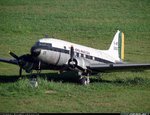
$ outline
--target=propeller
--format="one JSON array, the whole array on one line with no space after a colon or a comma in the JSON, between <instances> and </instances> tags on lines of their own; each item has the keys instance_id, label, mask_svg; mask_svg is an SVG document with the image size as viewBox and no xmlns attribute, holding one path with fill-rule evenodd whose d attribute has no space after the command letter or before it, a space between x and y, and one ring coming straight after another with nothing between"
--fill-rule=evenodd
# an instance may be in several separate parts
<instances>
[{"instance_id":1,"label":"propeller","mask_svg":"<svg viewBox=\"0 0 150 115\"><path fill-rule=\"evenodd\" d=\"M30 51L31 53L32 54L27 54L20 56L18 56L14 53L10 51L9 52L10 55L16 59L20 68L19 71L19 75L21 78L22 74L22 69L23 69L28 73L30 73L32 70L35 62L36 63L37 63L36 60L35 56L36 58L39 54L40 55L41 50L39 48L35 46L33 46Z\"/></svg>"},{"instance_id":2,"label":"propeller","mask_svg":"<svg viewBox=\"0 0 150 115\"><path fill-rule=\"evenodd\" d=\"M75 47L71 46L70 53L70 59L73 60L74 56L74 48Z\"/></svg>"},{"instance_id":3,"label":"propeller","mask_svg":"<svg viewBox=\"0 0 150 115\"><path fill-rule=\"evenodd\" d=\"M19 71L19 75L21 78L22 74L22 67L20 67Z\"/></svg>"},{"instance_id":4,"label":"propeller","mask_svg":"<svg viewBox=\"0 0 150 115\"><path fill-rule=\"evenodd\" d=\"M10 51L9 50L9 54L17 60L18 62L19 68L20 66L19 73L20 78L22 75L22 69L25 69L27 71L25 72L30 72L32 70L33 64L28 62L31 62L32 58L32 55L27 54L25 55L19 56L21 57L18 56L14 53Z\"/></svg>"},{"instance_id":5,"label":"propeller","mask_svg":"<svg viewBox=\"0 0 150 115\"><path fill-rule=\"evenodd\" d=\"M85 71L85 69L84 69L80 66L78 65L78 61L77 60L79 59L75 58L74 53L75 55L74 51L74 47L72 46L71 45L70 52L70 59L68 60L68 64L72 69L77 68L82 71Z\"/></svg>"},{"instance_id":6,"label":"propeller","mask_svg":"<svg viewBox=\"0 0 150 115\"><path fill-rule=\"evenodd\" d=\"M13 52L9 51L9 54L16 59L19 60L19 57L15 54Z\"/></svg>"},{"instance_id":7,"label":"propeller","mask_svg":"<svg viewBox=\"0 0 150 115\"><path fill-rule=\"evenodd\" d=\"M75 47L71 46L70 51L70 59L68 60L68 64L71 68L75 68L76 65L77 67L77 62L75 58L74 57L74 48Z\"/></svg>"},{"instance_id":8,"label":"propeller","mask_svg":"<svg viewBox=\"0 0 150 115\"><path fill-rule=\"evenodd\" d=\"M68 63L71 68L75 68L76 67L81 70L83 70L83 68L79 66L78 65L77 59L73 58L75 57L74 55L75 53L74 52L74 48L75 47L71 46L70 53L70 58L68 62Z\"/></svg>"}]
</instances>

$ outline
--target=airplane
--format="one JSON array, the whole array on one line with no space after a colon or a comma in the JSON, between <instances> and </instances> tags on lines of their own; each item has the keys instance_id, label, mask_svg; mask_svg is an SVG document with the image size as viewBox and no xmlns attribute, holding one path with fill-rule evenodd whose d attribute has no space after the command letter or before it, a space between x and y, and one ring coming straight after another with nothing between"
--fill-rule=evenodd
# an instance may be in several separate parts
<instances>
[{"instance_id":1,"label":"airplane","mask_svg":"<svg viewBox=\"0 0 150 115\"><path fill-rule=\"evenodd\" d=\"M0 58L0 62L3 62L18 65L20 68L19 72L19 76L23 75L22 74L22 70L24 70L28 73L31 73L32 76L32 70L37 70L38 72L42 70L57 70L61 72L59 73L66 71L74 71L78 73L80 83L84 85L86 85L90 83L89 75L96 74L100 72L113 71L127 70L134 69L148 69L150 68L150 64L142 63L144 64L130 63L124 62L124 43L125 39L124 37L124 33L118 30L117 31L108 50L101 50L92 48L62 40L54 38L44 38L40 39L31 47L30 54L26 54L19 56L18 56L14 53L10 51L9 54L15 59L8 59Z\"/></svg>"}]
</instances>

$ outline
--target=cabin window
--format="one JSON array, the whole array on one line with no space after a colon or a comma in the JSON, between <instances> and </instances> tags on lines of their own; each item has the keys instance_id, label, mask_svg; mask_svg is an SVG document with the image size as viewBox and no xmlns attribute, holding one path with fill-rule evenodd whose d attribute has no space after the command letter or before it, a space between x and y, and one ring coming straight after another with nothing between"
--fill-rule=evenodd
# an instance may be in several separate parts
<instances>
[{"instance_id":1,"label":"cabin window","mask_svg":"<svg viewBox=\"0 0 150 115\"><path fill-rule=\"evenodd\" d=\"M79 57L79 53L76 53L76 56Z\"/></svg>"},{"instance_id":2,"label":"cabin window","mask_svg":"<svg viewBox=\"0 0 150 115\"><path fill-rule=\"evenodd\" d=\"M86 55L87 60L88 59L92 59L93 57L89 55Z\"/></svg>"},{"instance_id":3,"label":"cabin window","mask_svg":"<svg viewBox=\"0 0 150 115\"><path fill-rule=\"evenodd\" d=\"M81 54L81 57L84 57L84 54Z\"/></svg>"}]
</instances>

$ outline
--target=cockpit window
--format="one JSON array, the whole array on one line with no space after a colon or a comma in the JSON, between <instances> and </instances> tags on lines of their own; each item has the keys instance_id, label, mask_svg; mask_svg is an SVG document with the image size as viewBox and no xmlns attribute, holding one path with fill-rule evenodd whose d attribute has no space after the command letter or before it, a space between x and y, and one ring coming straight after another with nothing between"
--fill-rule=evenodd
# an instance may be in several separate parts
<instances>
[{"instance_id":1,"label":"cockpit window","mask_svg":"<svg viewBox=\"0 0 150 115\"><path fill-rule=\"evenodd\" d=\"M47 43L37 42L35 45L42 48L51 48L52 46L52 44L51 43Z\"/></svg>"}]
</instances>

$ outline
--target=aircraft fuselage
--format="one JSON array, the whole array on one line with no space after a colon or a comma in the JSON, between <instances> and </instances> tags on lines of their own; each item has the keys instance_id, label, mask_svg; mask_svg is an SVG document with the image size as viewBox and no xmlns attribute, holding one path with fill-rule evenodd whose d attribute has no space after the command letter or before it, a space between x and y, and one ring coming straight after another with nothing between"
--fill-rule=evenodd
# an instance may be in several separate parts
<instances>
[{"instance_id":1,"label":"aircraft fuselage","mask_svg":"<svg viewBox=\"0 0 150 115\"><path fill-rule=\"evenodd\" d=\"M35 54L40 61L46 64L52 65L55 66L62 66L68 63L68 61L70 58L70 47L72 46L74 47L75 57L80 65L81 67L86 68L87 65L96 64L110 63L114 63L115 61L110 55L105 53L105 50L99 50L92 48L80 45L65 41L51 38L44 38L42 39L41 39L37 42L35 44L31 49L31 53Z\"/></svg>"}]
</instances>

